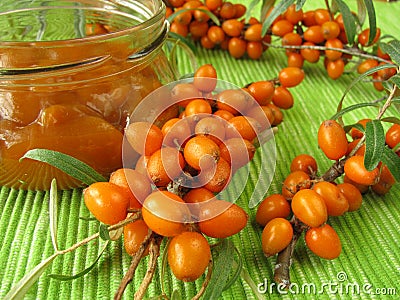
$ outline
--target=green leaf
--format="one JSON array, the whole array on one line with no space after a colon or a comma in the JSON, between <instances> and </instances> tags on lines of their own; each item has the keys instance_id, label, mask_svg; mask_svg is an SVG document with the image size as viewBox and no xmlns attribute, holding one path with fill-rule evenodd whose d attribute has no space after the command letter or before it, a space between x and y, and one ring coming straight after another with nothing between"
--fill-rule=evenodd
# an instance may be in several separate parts
<instances>
[{"instance_id":1,"label":"green leaf","mask_svg":"<svg viewBox=\"0 0 400 300\"><path fill-rule=\"evenodd\" d=\"M344 99L348 93L357 83L361 81L368 76L380 70L391 68L394 66L391 64L382 64L384 65L379 65L376 67L372 68L360 75L355 78L346 89L343 94L341 100L340 100L337 108L337 112L340 112L342 109L342 107Z\"/></svg>"},{"instance_id":2,"label":"green leaf","mask_svg":"<svg viewBox=\"0 0 400 300\"><path fill-rule=\"evenodd\" d=\"M369 31L370 29L369 36L368 45L370 45L374 39L376 35L377 30L376 23L376 18L375 9L373 4L373 0L364 0L368 15L369 25Z\"/></svg>"},{"instance_id":3,"label":"green leaf","mask_svg":"<svg viewBox=\"0 0 400 300\"><path fill-rule=\"evenodd\" d=\"M208 15L213 22L218 26L220 26L220 21L216 15L210 11L205 9L197 8L183 8L185 9L175 10L175 12L168 17L168 21L171 22L179 15L188 11L193 11L197 10L203 12Z\"/></svg>"},{"instance_id":4,"label":"green leaf","mask_svg":"<svg viewBox=\"0 0 400 300\"><path fill-rule=\"evenodd\" d=\"M381 119L381 121L395 124L400 124L400 119L396 117L390 116L392 117L386 117Z\"/></svg>"},{"instance_id":5,"label":"green leaf","mask_svg":"<svg viewBox=\"0 0 400 300\"><path fill-rule=\"evenodd\" d=\"M179 290L175 289L174 289L171 295L170 300L182 300L182 296Z\"/></svg>"},{"instance_id":6,"label":"green leaf","mask_svg":"<svg viewBox=\"0 0 400 300\"><path fill-rule=\"evenodd\" d=\"M33 149L26 152L20 160L27 159L31 159L43 162L51 165L57 168L76 179L87 185L100 181L108 181L102 175L96 172L93 168L79 160L73 157L60 152L55 151L46 149Z\"/></svg>"},{"instance_id":7,"label":"green leaf","mask_svg":"<svg viewBox=\"0 0 400 300\"><path fill-rule=\"evenodd\" d=\"M235 271L230 278L226 284L224 288L224 291L230 288L236 281L240 276L243 266L243 261L242 257L240 253L237 249L238 248L234 247L235 252L238 258L238 263L233 264Z\"/></svg>"},{"instance_id":8,"label":"green leaf","mask_svg":"<svg viewBox=\"0 0 400 300\"><path fill-rule=\"evenodd\" d=\"M297 0L296 3L296 10L298 10L302 9L302 8L304 5L306 1L307 0Z\"/></svg>"},{"instance_id":9,"label":"green leaf","mask_svg":"<svg viewBox=\"0 0 400 300\"><path fill-rule=\"evenodd\" d=\"M295 2L295 0L281 0L283 1L279 2L271 12L269 16L267 17L263 23L262 30L262 36L264 36L266 34L272 23L277 17L287 10L287 8Z\"/></svg>"},{"instance_id":10,"label":"green leaf","mask_svg":"<svg viewBox=\"0 0 400 300\"><path fill-rule=\"evenodd\" d=\"M23 277L7 294L3 300L9 300L14 299L12 300L24 299L24 296L29 289L33 285L52 262L60 253L54 253L53 255L44 260Z\"/></svg>"},{"instance_id":11,"label":"green leaf","mask_svg":"<svg viewBox=\"0 0 400 300\"><path fill-rule=\"evenodd\" d=\"M354 40L356 35L356 29L357 29L354 16L351 11L347 4L342 0L335 0L334 2L337 4L342 15L346 36L349 44L352 45L354 44Z\"/></svg>"},{"instance_id":12,"label":"green leaf","mask_svg":"<svg viewBox=\"0 0 400 300\"><path fill-rule=\"evenodd\" d=\"M106 241L103 246L95 261L87 268L86 268L80 272L74 275L53 274L51 274L48 275L50 278L62 281L67 281L76 279L81 277L90 272L95 266L106 249L108 245L109 241Z\"/></svg>"},{"instance_id":13,"label":"green leaf","mask_svg":"<svg viewBox=\"0 0 400 300\"><path fill-rule=\"evenodd\" d=\"M347 113L354 110L365 107L374 106L372 107L377 107L381 106L377 103L360 103L358 104L352 105L342 109L334 115L328 119L330 119L335 120Z\"/></svg>"},{"instance_id":14,"label":"green leaf","mask_svg":"<svg viewBox=\"0 0 400 300\"><path fill-rule=\"evenodd\" d=\"M357 129L363 133L365 132L365 128L359 123L355 123L353 124L344 126L344 130L346 133L350 131L353 128Z\"/></svg>"},{"instance_id":15,"label":"green leaf","mask_svg":"<svg viewBox=\"0 0 400 300\"><path fill-rule=\"evenodd\" d=\"M364 158L364 163L365 167L368 171L372 171L378 164L381 160L385 145L385 135L384 130L382 124L379 120L373 120L366 123L366 127L365 134L366 139L365 142L366 146Z\"/></svg>"},{"instance_id":16,"label":"green leaf","mask_svg":"<svg viewBox=\"0 0 400 300\"><path fill-rule=\"evenodd\" d=\"M395 74L397 75L392 76L389 80L395 84L396 86L400 88L400 76L399 74Z\"/></svg>"},{"instance_id":17,"label":"green leaf","mask_svg":"<svg viewBox=\"0 0 400 300\"><path fill-rule=\"evenodd\" d=\"M365 0L357 0L357 18L360 25L361 27L364 24L366 17L367 12L366 7L364 1Z\"/></svg>"},{"instance_id":18,"label":"green leaf","mask_svg":"<svg viewBox=\"0 0 400 300\"><path fill-rule=\"evenodd\" d=\"M248 23L248 21L253 15L253 10L255 6L257 6L260 1L261 0L253 0L248 4L246 12L244 19L245 19L245 23ZM262 2L274 2L274 0L265 0ZM263 11L261 8L261 12Z\"/></svg>"},{"instance_id":19,"label":"green leaf","mask_svg":"<svg viewBox=\"0 0 400 300\"><path fill-rule=\"evenodd\" d=\"M400 41L396 40L394 40L387 43L380 43L380 48L381 46L382 51L388 54L392 60L394 62L398 65L400 65Z\"/></svg>"},{"instance_id":20,"label":"green leaf","mask_svg":"<svg viewBox=\"0 0 400 300\"><path fill-rule=\"evenodd\" d=\"M202 299L218 299L221 295L225 288L229 278L234 260L235 247L231 241L227 239L223 239L219 245L215 248L213 252L217 252L214 258L214 264L212 273L210 281L204 294Z\"/></svg>"},{"instance_id":21,"label":"green leaf","mask_svg":"<svg viewBox=\"0 0 400 300\"><path fill-rule=\"evenodd\" d=\"M397 182L400 182L400 158L393 150L386 146L384 149L382 157L382 162L387 165L388 168Z\"/></svg>"},{"instance_id":22,"label":"green leaf","mask_svg":"<svg viewBox=\"0 0 400 300\"><path fill-rule=\"evenodd\" d=\"M110 241L111 239L109 231L106 225L102 223L99 226L99 234L100 238L106 241Z\"/></svg>"},{"instance_id":23,"label":"green leaf","mask_svg":"<svg viewBox=\"0 0 400 300\"><path fill-rule=\"evenodd\" d=\"M54 249L57 253L58 249L57 235L58 221L58 202L57 183L55 178L51 182L49 201L49 213L50 233L53 246Z\"/></svg>"}]
</instances>

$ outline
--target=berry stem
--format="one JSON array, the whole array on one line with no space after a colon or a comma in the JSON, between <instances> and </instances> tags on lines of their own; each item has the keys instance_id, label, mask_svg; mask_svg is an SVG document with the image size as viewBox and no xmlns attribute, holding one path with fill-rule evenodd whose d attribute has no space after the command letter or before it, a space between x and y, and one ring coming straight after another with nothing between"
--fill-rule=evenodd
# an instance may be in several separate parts
<instances>
[{"instance_id":1,"label":"berry stem","mask_svg":"<svg viewBox=\"0 0 400 300\"><path fill-rule=\"evenodd\" d=\"M148 234L143 241L139 249L132 258L131 264L128 270L125 275L121 281L117 291L116 292L114 296L114 300L118 300L121 299L125 290L127 285L131 282L132 279L136 269L146 249L149 244L152 237L154 235L150 229L148 233Z\"/></svg>"},{"instance_id":2,"label":"berry stem","mask_svg":"<svg viewBox=\"0 0 400 300\"><path fill-rule=\"evenodd\" d=\"M198 292L191 300L197 300L201 298L201 297L204 293L211 279L211 277L213 269L213 262L211 259L208 265L208 269L206 277L202 284L202 285L199 291Z\"/></svg>"}]
</instances>

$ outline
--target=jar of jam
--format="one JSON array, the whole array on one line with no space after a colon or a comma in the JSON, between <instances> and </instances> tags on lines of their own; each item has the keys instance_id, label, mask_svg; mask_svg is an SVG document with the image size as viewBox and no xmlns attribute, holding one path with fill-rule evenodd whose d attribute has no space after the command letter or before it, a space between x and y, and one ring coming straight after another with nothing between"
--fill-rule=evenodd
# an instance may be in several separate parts
<instances>
[{"instance_id":1,"label":"jar of jam","mask_svg":"<svg viewBox=\"0 0 400 300\"><path fill-rule=\"evenodd\" d=\"M37 148L54 150L70 155L88 164L105 176L122 166L121 152L124 129L130 114L141 100L149 93L162 85L175 79L174 73L162 48L168 32L168 23L165 19L165 6L161 0L76 0L54 1L35 0L18 2L6 0L1 6L0 19L1 28L0 33L0 185L14 188L42 190L48 189L52 179L56 177L59 189L79 188L82 184L56 168L45 163L27 159L19 160L28 150Z\"/></svg>"}]
</instances>

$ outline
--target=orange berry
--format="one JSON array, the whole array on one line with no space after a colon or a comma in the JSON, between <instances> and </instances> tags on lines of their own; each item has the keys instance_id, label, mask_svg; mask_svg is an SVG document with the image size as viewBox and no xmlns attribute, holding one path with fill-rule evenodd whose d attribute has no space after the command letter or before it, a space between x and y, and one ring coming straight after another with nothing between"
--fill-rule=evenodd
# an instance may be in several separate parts
<instances>
[{"instance_id":1,"label":"orange berry","mask_svg":"<svg viewBox=\"0 0 400 300\"><path fill-rule=\"evenodd\" d=\"M132 257L138 251L146 237L148 236L150 230L146 224L143 220L139 219L140 220L135 221L124 226L123 230L124 244L125 251ZM143 255L144 256L148 254L148 246Z\"/></svg>"},{"instance_id":2,"label":"orange berry","mask_svg":"<svg viewBox=\"0 0 400 300\"><path fill-rule=\"evenodd\" d=\"M344 62L342 59L338 59L334 61L328 61L327 64L326 69L329 77L335 80L337 79L343 74L344 70Z\"/></svg>"},{"instance_id":3,"label":"orange berry","mask_svg":"<svg viewBox=\"0 0 400 300\"><path fill-rule=\"evenodd\" d=\"M248 42L246 48L246 52L249 58L253 59L254 60L259 59L262 55L264 51L264 50L263 46L261 42Z\"/></svg>"},{"instance_id":4,"label":"orange berry","mask_svg":"<svg viewBox=\"0 0 400 300\"><path fill-rule=\"evenodd\" d=\"M289 21L285 19L282 19L273 24L271 30L272 30L272 34L278 36L282 37L286 34L293 31L294 27L294 25Z\"/></svg>"},{"instance_id":5,"label":"orange berry","mask_svg":"<svg viewBox=\"0 0 400 300\"><path fill-rule=\"evenodd\" d=\"M287 247L290 243L293 237L293 228L291 223L287 220L283 218L274 218L266 224L263 230L261 239L262 241L262 250L266 257L269 257L278 253Z\"/></svg>"},{"instance_id":6,"label":"orange berry","mask_svg":"<svg viewBox=\"0 0 400 300\"><path fill-rule=\"evenodd\" d=\"M261 36L262 30L262 24L260 23L255 23L257 24L250 25L246 30L244 34L244 38L246 41L257 42L261 42L262 40L262 34Z\"/></svg>"},{"instance_id":7,"label":"orange berry","mask_svg":"<svg viewBox=\"0 0 400 300\"><path fill-rule=\"evenodd\" d=\"M325 120L320 126L318 132L318 144L321 149L328 158L332 160L338 160L346 154L348 142L347 141L346 134L342 126L334 120Z\"/></svg>"},{"instance_id":8,"label":"orange berry","mask_svg":"<svg viewBox=\"0 0 400 300\"><path fill-rule=\"evenodd\" d=\"M210 103L207 101L203 99L194 99L196 100L191 100L187 105L185 109L185 115L186 117L193 116L197 114L210 114L212 113L212 109Z\"/></svg>"},{"instance_id":9,"label":"orange berry","mask_svg":"<svg viewBox=\"0 0 400 300\"><path fill-rule=\"evenodd\" d=\"M328 216L339 216L343 214L348 211L349 205L347 200L337 187L337 186L329 182L321 181L313 185L312 189L318 193L324 200L327 208Z\"/></svg>"},{"instance_id":10,"label":"orange berry","mask_svg":"<svg viewBox=\"0 0 400 300\"><path fill-rule=\"evenodd\" d=\"M256 137L259 132L260 134L260 129L261 127L258 122L254 119L250 117L244 116L235 116L228 121L228 125L226 129L226 134L227 138L231 138L238 137L238 134L244 139L251 141L253 141Z\"/></svg>"},{"instance_id":11,"label":"orange berry","mask_svg":"<svg viewBox=\"0 0 400 300\"><path fill-rule=\"evenodd\" d=\"M369 37L370 33L370 29L368 28L364 30L358 35L358 43L364 47L373 45L377 42L379 38L381 33L380 28L376 28L376 33L374 38L370 44L368 44Z\"/></svg>"},{"instance_id":12,"label":"orange berry","mask_svg":"<svg viewBox=\"0 0 400 300\"><path fill-rule=\"evenodd\" d=\"M246 108L250 105L251 101L251 97L244 91L240 89L228 89L219 93L216 98L216 103L218 109L227 111L234 115L241 114L245 111Z\"/></svg>"},{"instance_id":13,"label":"orange berry","mask_svg":"<svg viewBox=\"0 0 400 300\"><path fill-rule=\"evenodd\" d=\"M335 230L328 224L324 224L323 226L315 228L311 228L306 232L305 239L306 243L308 247L313 253L322 258L327 259L332 259L336 258L340 255L342 247L341 244L340 239Z\"/></svg>"},{"instance_id":14,"label":"orange berry","mask_svg":"<svg viewBox=\"0 0 400 300\"><path fill-rule=\"evenodd\" d=\"M301 83L304 78L304 72L302 69L293 67L287 67L282 69L279 73L279 81L283 87L292 87L296 86Z\"/></svg>"},{"instance_id":15,"label":"orange berry","mask_svg":"<svg viewBox=\"0 0 400 300\"><path fill-rule=\"evenodd\" d=\"M308 175L315 174L317 171L317 163L315 159L315 158L310 155L306 154L300 154L295 157L291 162L290 169L291 172L298 171L302 171L308 174Z\"/></svg>"},{"instance_id":16,"label":"orange berry","mask_svg":"<svg viewBox=\"0 0 400 300\"><path fill-rule=\"evenodd\" d=\"M289 173L288 175L285 179L282 186L282 190L281 192L283 196L287 199L291 199L299 190L306 189L310 188L311 184L309 175L305 172L299 170Z\"/></svg>"},{"instance_id":17,"label":"orange berry","mask_svg":"<svg viewBox=\"0 0 400 300\"><path fill-rule=\"evenodd\" d=\"M254 145L251 142L240 137L235 138L231 138L224 141L220 146L220 157L227 161L231 166L232 172L234 172L249 162L254 156L256 149Z\"/></svg>"},{"instance_id":18,"label":"orange berry","mask_svg":"<svg viewBox=\"0 0 400 300\"><path fill-rule=\"evenodd\" d=\"M295 25L302 21L303 19L303 11L302 9L296 10L296 5L293 4L289 6L285 12L284 11L283 17L290 22Z\"/></svg>"},{"instance_id":19,"label":"orange berry","mask_svg":"<svg viewBox=\"0 0 400 300\"><path fill-rule=\"evenodd\" d=\"M344 196L348 202L349 206L348 210L349 212L354 211L360 208L362 204L362 196L360 191L357 187L352 184L344 182L337 185L337 187Z\"/></svg>"},{"instance_id":20,"label":"orange berry","mask_svg":"<svg viewBox=\"0 0 400 300\"><path fill-rule=\"evenodd\" d=\"M316 9L314 12L314 17L317 24L321 25L325 23L326 22L330 21L331 17L329 11L326 9Z\"/></svg>"},{"instance_id":21,"label":"orange berry","mask_svg":"<svg viewBox=\"0 0 400 300\"><path fill-rule=\"evenodd\" d=\"M292 199L291 206L293 212L296 217L302 222L307 225L311 227L318 227L325 223L328 217L326 204L321 196L313 190L309 189L302 189L295 194Z\"/></svg>"},{"instance_id":22,"label":"orange berry","mask_svg":"<svg viewBox=\"0 0 400 300\"><path fill-rule=\"evenodd\" d=\"M343 44L339 39L335 38L326 40L325 47L330 48L344 49L343 48ZM329 49L325 50L325 54L326 56L329 60L334 61L342 57L342 52L337 51L333 50L327 50Z\"/></svg>"},{"instance_id":23,"label":"orange berry","mask_svg":"<svg viewBox=\"0 0 400 300\"><path fill-rule=\"evenodd\" d=\"M200 174L200 182L204 184L203 186L207 189L214 193L218 193L222 191L228 184L231 178L231 167L229 163L222 158L220 158L217 163L215 169L214 168L203 170Z\"/></svg>"},{"instance_id":24,"label":"orange berry","mask_svg":"<svg viewBox=\"0 0 400 300\"><path fill-rule=\"evenodd\" d=\"M237 59L242 57L246 52L247 45L246 41L239 37L233 37L229 40L228 44L228 48L229 54L233 57Z\"/></svg>"},{"instance_id":25,"label":"orange berry","mask_svg":"<svg viewBox=\"0 0 400 300\"><path fill-rule=\"evenodd\" d=\"M184 157L187 163L193 168L197 170L206 169L210 168L219 160L220 150L217 144L212 140L207 137L200 135L199 136L195 136L188 140L184 148Z\"/></svg>"},{"instance_id":26,"label":"orange berry","mask_svg":"<svg viewBox=\"0 0 400 300\"><path fill-rule=\"evenodd\" d=\"M148 122L134 122L129 124L125 132L126 137L129 143L136 152L142 155L150 155L157 150L161 148L163 137L161 130L156 126Z\"/></svg>"},{"instance_id":27,"label":"orange berry","mask_svg":"<svg viewBox=\"0 0 400 300\"><path fill-rule=\"evenodd\" d=\"M214 90L217 84L217 73L215 68L210 64L205 64L198 68L194 74L193 83L194 86L199 90L206 93L210 92Z\"/></svg>"},{"instance_id":28,"label":"orange berry","mask_svg":"<svg viewBox=\"0 0 400 300\"><path fill-rule=\"evenodd\" d=\"M319 44L325 41L325 39L323 35L321 26L319 25L315 25L307 28L304 33L303 36L306 41L311 42L315 44Z\"/></svg>"},{"instance_id":29,"label":"orange berry","mask_svg":"<svg viewBox=\"0 0 400 300\"><path fill-rule=\"evenodd\" d=\"M334 39L338 37L341 29L340 28L339 24L335 21L326 21L328 22L324 22L321 26L322 33L325 40L327 40Z\"/></svg>"},{"instance_id":30,"label":"orange berry","mask_svg":"<svg viewBox=\"0 0 400 300\"><path fill-rule=\"evenodd\" d=\"M375 168L371 171L367 170L364 165L364 156L352 156L346 160L344 167L344 172L349 178L357 183L364 185L371 185L376 183L379 175L379 169Z\"/></svg>"},{"instance_id":31,"label":"orange berry","mask_svg":"<svg viewBox=\"0 0 400 300\"><path fill-rule=\"evenodd\" d=\"M315 63L319 61L320 55L320 51L315 49L308 48L304 48L300 50L300 52L301 56L307 61L311 63ZM315 44L311 42L307 42L303 43L303 46L315 46Z\"/></svg>"},{"instance_id":32,"label":"orange berry","mask_svg":"<svg viewBox=\"0 0 400 300\"><path fill-rule=\"evenodd\" d=\"M274 94L275 87L273 82L271 81L261 80L263 81L257 81L250 84L247 88L250 93L258 103L258 104L263 105L267 105L265 104L270 103Z\"/></svg>"},{"instance_id":33,"label":"orange berry","mask_svg":"<svg viewBox=\"0 0 400 300\"><path fill-rule=\"evenodd\" d=\"M264 227L268 222L275 218L287 218L291 212L289 202L280 194L272 194L264 199L260 204L257 209L256 215L255 219L258 224Z\"/></svg>"},{"instance_id":34,"label":"orange berry","mask_svg":"<svg viewBox=\"0 0 400 300\"><path fill-rule=\"evenodd\" d=\"M282 109L288 109L292 107L293 107L294 101L293 97L291 93L287 88L282 86L279 86L275 88L274 93L272 98L272 102L277 106Z\"/></svg>"},{"instance_id":35,"label":"orange berry","mask_svg":"<svg viewBox=\"0 0 400 300\"><path fill-rule=\"evenodd\" d=\"M385 137L386 144L391 148L393 149L394 148L400 143L400 124L393 124L387 131Z\"/></svg>"},{"instance_id":36,"label":"orange berry","mask_svg":"<svg viewBox=\"0 0 400 300\"><path fill-rule=\"evenodd\" d=\"M241 35L244 25L244 23L236 19L230 19L224 21L221 26L223 30L228 36L233 37L237 37Z\"/></svg>"},{"instance_id":37,"label":"orange berry","mask_svg":"<svg viewBox=\"0 0 400 300\"><path fill-rule=\"evenodd\" d=\"M210 27L209 28L207 34L208 38L215 44L220 44L224 41L225 37L225 34L222 28L218 26L214 25Z\"/></svg>"}]
</instances>

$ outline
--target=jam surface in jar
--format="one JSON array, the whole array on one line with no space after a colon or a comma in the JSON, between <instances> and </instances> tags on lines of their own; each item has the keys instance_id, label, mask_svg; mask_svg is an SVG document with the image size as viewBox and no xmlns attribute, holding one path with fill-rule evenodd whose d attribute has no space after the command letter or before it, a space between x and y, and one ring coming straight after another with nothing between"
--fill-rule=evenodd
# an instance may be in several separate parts
<instances>
[{"instance_id":1,"label":"jam surface in jar","mask_svg":"<svg viewBox=\"0 0 400 300\"><path fill-rule=\"evenodd\" d=\"M5 40L0 49L0 185L16 188L42 190L48 189L53 178L57 179L58 188L67 189L82 186L82 183L50 165L29 159L19 160L30 149L46 149L58 151L74 157L86 163L105 176L122 166L122 149L123 132L130 114L136 106L145 96L165 82L172 80L173 76L161 47L167 31L165 23L165 8L161 1L147 1L147 5L153 4L149 8L143 22L136 26L126 27L125 17L112 22L105 18L111 13L103 7L92 8L82 11L88 15L78 18L85 21L79 38L57 40L21 41L22 37L18 37L18 42ZM56 9L43 7L46 14ZM141 5L146 1L127 1ZM149 38L149 31L154 34ZM117 6L116 11L122 10Z\"/></svg>"}]
</instances>

